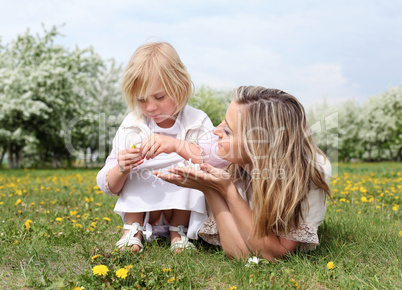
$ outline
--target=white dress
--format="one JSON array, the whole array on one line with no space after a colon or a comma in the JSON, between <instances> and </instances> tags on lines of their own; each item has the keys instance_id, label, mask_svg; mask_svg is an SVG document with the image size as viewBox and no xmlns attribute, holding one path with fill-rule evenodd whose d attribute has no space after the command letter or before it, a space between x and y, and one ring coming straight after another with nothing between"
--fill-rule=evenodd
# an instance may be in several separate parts
<instances>
[{"instance_id":1,"label":"white dress","mask_svg":"<svg viewBox=\"0 0 402 290\"><path fill-rule=\"evenodd\" d=\"M192 239L196 239L198 230L206 218L206 208L204 194L200 191L181 187L164 181L153 174L153 170L165 171L169 168L176 167L178 162L183 162L184 159L175 153L167 154L163 153L153 159L146 160L143 164L133 169L127 178L124 186L118 197L114 210L125 222L125 213L130 212L146 212L144 223L144 236L149 240L156 236L165 236L168 232L168 225L164 219L160 219L160 223L153 225L149 224L149 212L153 211L173 209L190 210L191 212L187 236ZM149 120L149 126L151 132L164 135L175 138L179 132L179 125L177 121L171 128L160 128L153 120ZM140 144L135 145L140 147Z\"/></svg>"}]
</instances>

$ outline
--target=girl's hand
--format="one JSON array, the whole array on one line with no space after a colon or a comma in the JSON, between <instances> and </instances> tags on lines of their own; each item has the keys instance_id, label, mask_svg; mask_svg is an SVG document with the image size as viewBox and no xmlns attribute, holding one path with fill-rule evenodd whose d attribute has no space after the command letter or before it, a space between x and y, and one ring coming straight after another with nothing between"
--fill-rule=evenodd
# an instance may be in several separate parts
<instances>
[{"instance_id":1,"label":"girl's hand","mask_svg":"<svg viewBox=\"0 0 402 290\"><path fill-rule=\"evenodd\" d=\"M129 148L128 149L124 149L118 152L118 170L124 174L128 174L132 169L138 166L144 162L144 160L141 153L139 149L135 149Z\"/></svg>"},{"instance_id":2,"label":"girl's hand","mask_svg":"<svg viewBox=\"0 0 402 290\"><path fill-rule=\"evenodd\" d=\"M170 174L165 174L156 170L154 174L158 177L168 182L184 187L197 189L203 192L215 191L219 193L224 196L230 186L234 185L230 176L225 170L214 167L205 163L201 165L201 170L197 170L188 168L176 167L169 170Z\"/></svg>"},{"instance_id":3,"label":"girl's hand","mask_svg":"<svg viewBox=\"0 0 402 290\"><path fill-rule=\"evenodd\" d=\"M140 148L143 157L147 159L152 159L159 155L159 154L164 153L168 154L176 151L179 145L181 140L166 136L154 133L152 134L144 140Z\"/></svg>"}]
</instances>

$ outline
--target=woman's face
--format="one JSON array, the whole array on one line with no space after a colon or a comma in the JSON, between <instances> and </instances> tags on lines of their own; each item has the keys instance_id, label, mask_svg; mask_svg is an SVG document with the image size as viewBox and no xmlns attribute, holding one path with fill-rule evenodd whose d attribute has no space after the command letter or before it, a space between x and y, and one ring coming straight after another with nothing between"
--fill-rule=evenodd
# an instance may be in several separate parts
<instances>
[{"instance_id":1,"label":"woman's face","mask_svg":"<svg viewBox=\"0 0 402 290\"><path fill-rule=\"evenodd\" d=\"M249 158L245 151L244 146L243 140L240 135L241 122L242 120L241 105L233 101L232 101L229 106L226 113L225 118L220 124L219 126L215 128L214 133L216 135L219 137L218 145L218 149L217 154L223 159L228 161L239 165L244 168L245 164L251 163Z\"/></svg>"}]
</instances>

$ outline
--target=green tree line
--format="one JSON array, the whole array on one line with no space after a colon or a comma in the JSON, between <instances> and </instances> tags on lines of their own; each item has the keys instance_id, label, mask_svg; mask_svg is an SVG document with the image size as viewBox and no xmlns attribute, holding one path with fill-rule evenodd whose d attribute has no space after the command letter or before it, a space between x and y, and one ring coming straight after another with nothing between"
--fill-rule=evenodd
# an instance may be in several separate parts
<instances>
[{"instance_id":1,"label":"green tree line","mask_svg":"<svg viewBox=\"0 0 402 290\"><path fill-rule=\"evenodd\" d=\"M121 121L128 112L120 91L119 85L122 69L114 60L104 60L91 47L70 49L56 44L55 40L60 34L55 26L41 34L32 35L29 30L4 46L0 41L0 165L7 161L9 168L34 167L58 167L73 166L79 160L82 166L92 166L94 161L101 164L109 153L112 139ZM402 124L401 107L402 87L395 87L380 95L372 97L361 105L350 101L334 107L325 102L307 111L313 134L321 148L329 155L345 161L354 159L367 160L401 160L401 146ZM231 92L202 86L197 88L189 104L206 112L216 126L220 123L230 102Z\"/></svg>"}]
</instances>

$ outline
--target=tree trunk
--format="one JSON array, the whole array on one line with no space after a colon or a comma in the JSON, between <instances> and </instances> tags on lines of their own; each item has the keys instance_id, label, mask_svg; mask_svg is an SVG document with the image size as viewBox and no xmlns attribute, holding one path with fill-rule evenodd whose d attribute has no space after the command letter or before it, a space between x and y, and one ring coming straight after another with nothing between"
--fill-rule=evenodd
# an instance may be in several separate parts
<instances>
[{"instance_id":1,"label":"tree trunk","mask_svg":"<svg viewBox=\"0 0 402 290\"><path fill-rule=\"evenodd\" d=\"M4 146L0 157L0 168L2 168L2 164L5 156L5 154L7 150L6 146L5 148Z\"/></svg>"},{"instance_id":2,"label":"tree trunk","mask_svg":"<svg viewBox=\"0 0 402 290\"><path fill-rule=\"evenodd\" d=\"M400 147L398 151L397 157L397 161L400 162L402 161L402 147Z\"/></svg>"},{"instance_id":3,"label":"tree trunk","mask_svg":"<svg viewBox=\"0 0 402 290\"><path fill-rule=\"evenodd\" d=\"M13 151L14 147L13 144L10 144L9 149L8 159L9 167L10 169L14 169L15 168L14 161L14 149Z\"/></svg>"},{"instance_id":4,"label":"tree trunk","mask_svg":"<svg viewBox=\"0 0 402 290\"><path fill-rule=\"evenodd\" d=\"M90 148L90 167L92 170L93 166L93 155L94 151L93 148Z\"/></svg>"},{"instance_id":5,"label":"tree trunk","mask_svg":"<svg viewBox=\"0 0 402 290\"><path fill-rule=\"evenodd\" d=\"M87 168L87 153L85 149L84 152L84 168Z\"/></svg>"}]
</instances>

